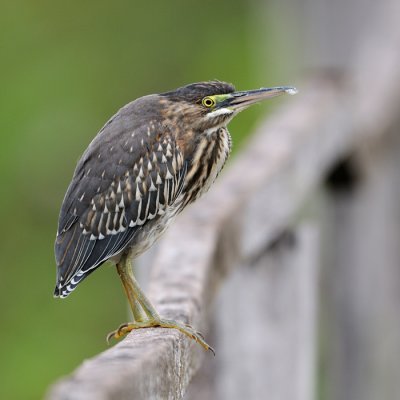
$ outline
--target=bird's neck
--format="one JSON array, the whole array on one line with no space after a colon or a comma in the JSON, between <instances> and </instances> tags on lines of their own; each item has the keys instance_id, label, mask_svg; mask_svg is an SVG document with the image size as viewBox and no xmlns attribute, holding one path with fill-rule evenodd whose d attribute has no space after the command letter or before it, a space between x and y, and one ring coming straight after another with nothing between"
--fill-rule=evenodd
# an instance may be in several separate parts
<instances>
[{"instance_id":1,"label":"bird's neck","mask_svg":"<svg viewBox=\"0 0 400 400\"><path fill-rule=\"evenodd\" d=\"M189 161L188 169L185 181L183 192L184 199L182 204L186 205L194 201L208 190L221 171L231 151L231 137L226 127L219 127L202 133Z\"/></svg>"}]
</instances>

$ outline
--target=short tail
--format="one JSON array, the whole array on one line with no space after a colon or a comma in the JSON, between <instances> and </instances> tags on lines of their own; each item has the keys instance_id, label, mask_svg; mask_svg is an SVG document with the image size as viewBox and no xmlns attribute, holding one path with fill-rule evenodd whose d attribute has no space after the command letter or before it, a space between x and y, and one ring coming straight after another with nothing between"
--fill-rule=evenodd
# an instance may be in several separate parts
<instances>
[{"instance_id":1,"label":"short tail","mask_svg":"<svg viewBox=\"0 0 400 400\"><path fill-rule=\"evenodd\" d=\"M75 289L81 281L82 281L94 271L97 267L84 272L80 271L66 284L62 286L56 286L54 292L54 297L58 298L66 298L71 292L75 290Z\"/></svg>"}]
</instances>

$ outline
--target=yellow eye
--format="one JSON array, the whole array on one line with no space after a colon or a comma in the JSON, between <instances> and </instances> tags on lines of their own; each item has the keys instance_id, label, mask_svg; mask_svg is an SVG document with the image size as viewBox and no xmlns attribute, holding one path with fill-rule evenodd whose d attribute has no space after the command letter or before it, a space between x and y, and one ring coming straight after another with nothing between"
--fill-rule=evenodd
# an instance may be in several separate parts
<instances>
[{"instance_id":1,"label":"yellow eye","mask_svg":"<svg viewBox=\"0 0 400 400\"><path fill-rule=\"evenodd\" d=\"M202 99L202 102L203 106L208 107L206 108L210 108L212 107L216 105L214 104L216 104L214 99L210 97L206 97Z\"/></svg>"}]
</instances>

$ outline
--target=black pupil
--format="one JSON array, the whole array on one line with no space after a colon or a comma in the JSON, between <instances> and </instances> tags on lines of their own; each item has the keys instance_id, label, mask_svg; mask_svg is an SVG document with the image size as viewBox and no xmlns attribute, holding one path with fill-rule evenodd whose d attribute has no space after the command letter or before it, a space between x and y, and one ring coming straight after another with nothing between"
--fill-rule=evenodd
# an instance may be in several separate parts
<instances>
[{"instance_id":1,"label":"black pupil","mask_svg":"<svg viewBox=\"0 0 400 400\"><path fill-rule=\"evenodd\" d=\"M209 99L204 100L206 101L206 105L209 106L213 105L212 104L212 101L213 100Z\"/></svg>"}]
</instances>

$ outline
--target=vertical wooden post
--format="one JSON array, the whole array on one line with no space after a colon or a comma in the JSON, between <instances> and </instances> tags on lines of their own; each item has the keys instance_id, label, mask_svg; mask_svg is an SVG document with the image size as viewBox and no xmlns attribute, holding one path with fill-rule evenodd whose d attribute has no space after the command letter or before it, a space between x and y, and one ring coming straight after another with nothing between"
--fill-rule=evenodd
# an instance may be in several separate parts
<instances>
[{"instance_id":1,"label":"vertical wooden post","mask_svg":"<svg viewBox=\"0 0 400 400\"><path fill-rule=\"evenodd\" d=\"M321 314L324 327L321 365L324 372L324 378L321 390L323 394L322 398L330 400L369 400L398 398L398 391L400 379L400 319L399 315L400 293L400 203L400 139L396 128L391 135L387 135L378 142L372 143L359 154L360 180L351 191L335 190L330 201L331 215L327 222L328 232L325 242L330 248L328 259L323 272L323 287L321 303L325 305Z\"/></svg>"},{"instance_id":2,"label":"vertical wooden post","mask_svg":"<svg viewBox=\"0 0 400 400\"><path fill-rule=\"evenodd\" d=\"M315 357L315 325L317 281L317 268L319 248L318 236L315 228L310 226L301 226L291 238L283 239L254 262L236 269L224 284L215 307L215 315L216 347L218 351L218 357L203 365L203 372L197 377L189 388L188 400L204 398L206 392L208 399L235 399L302 400L312 400L314 395ZM215 364L212 374L214 378L205 386L201 374L207 375L211 364Z\"/></svg>"}]
</instances>

